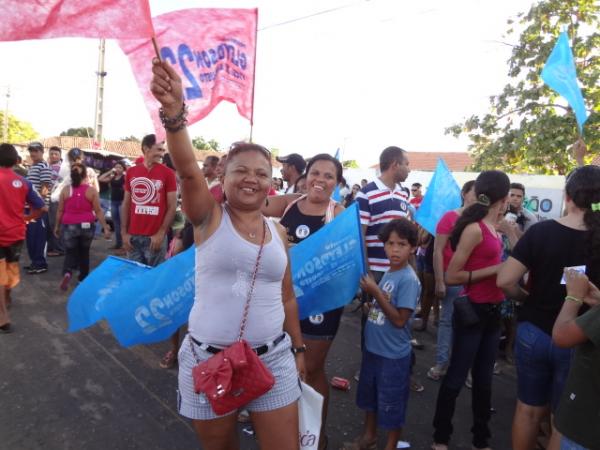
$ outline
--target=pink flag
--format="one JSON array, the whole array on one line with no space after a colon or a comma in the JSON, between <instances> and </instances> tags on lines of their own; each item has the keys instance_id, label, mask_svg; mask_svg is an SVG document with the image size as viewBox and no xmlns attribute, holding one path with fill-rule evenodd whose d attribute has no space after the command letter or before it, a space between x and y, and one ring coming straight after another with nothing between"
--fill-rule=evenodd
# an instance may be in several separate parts
<instances>
[{"instance_id":1,"label":"pink flag","mask_svg":"<svg viewBox=\"0 0 600 450\"><path fill-rule=\"evenodd\" d=\"M152 22L148 0L0 0L0 41L15 41L20 40L67 37L114 38L122 39L137 38L150 38L153 34Z\"/></svg>"},{"instance_id":2,"label":"pink flag","mask_svg":"<svg viewBox=\"0 0 600 450\"><path fill-rule=\"evenodd\" d=\"M199 121L209 114L222 99L236 104L239 113L252 123L253 107L253 96L256 44L257 9L189 9L176 11L152 18L162 59L170 63L182 78L185 100L189 110L188 119L189 124ZM156 53L150 41L140 40L120 40L119 44L128 57L141 92L153 121L157 136L164 137L164 131L158 116L159 104L152 95L149 88L152 75L151 62Z\"/></svg>"}]
</instances>

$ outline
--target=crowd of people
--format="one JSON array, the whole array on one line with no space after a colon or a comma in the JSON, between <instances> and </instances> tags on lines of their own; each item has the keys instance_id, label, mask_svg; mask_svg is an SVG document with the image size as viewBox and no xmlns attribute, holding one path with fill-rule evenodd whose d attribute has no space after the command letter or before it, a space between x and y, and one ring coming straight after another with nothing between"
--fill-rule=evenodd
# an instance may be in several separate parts
<instances>
[{"instance_id":1,"label":"crowd of people","mask_svg":"<svg viewBox=\"0 0 600 450\"><path fill-rule=\"evenodd\" d=\"M363 430L345 449L377 449L377 429L386 430L386 450L395 449L402 436L410 393L423 388L411 375L419 343L412 334L433 327L437 330L436 356L426 376L440 382L433 418L432 450L449 449L456 399L465 385L472 390L472 449L490 449L493 375L503 339L505 359L517 366L517 395L512 434L513 449L534 450L542 422L549 418L552 428L548 450L592 450L600 448L600 374L600 270L600 166L580 166L566 177L565 212L559 219L540 221L523 205L527 188L499 170L484 171L461 187L462 206L441 216L433 236L413 221L424 197L421 183L403 186L410 172L408 153L399 147L389 146L379 155L380 176L348 187L340 161L325 153L306 161L299 153L275 158L282 166L282 179L273 178L272 154L259 144L235 142L224 157L208 157L199 167L187 132L181 80L168 64L154 61L151 91L161 105L160 116L166 131L166 143L149 134L141 142L143 157L129 168L123 161L99 176L84 165L81 149L70 149L63 164L61 148L51 147L46 163L43 145L34 141L28 148L31 164L25 176L19 174L18 154L12 145L0 144L0 332L10 332L10 292L19 282L19 252L25 242L31 262L25 271L33 275L47 271L46 255L65 255L60 288L67 291L76 270L80 282L89 274L89 251L98 225L109 240L112 234L104 214L110 209L115 233L115 250L140 263L155 266L186 248L195 247L195 297L186 332L176 333L159 365L164 368L178 367L178 405L180 414L190 419L204 449L238 448L237 420L251 420L262 449L298 449L298 400L301 395L300 378L324 397L319 448L327 448L327 416L330 384L324 368L345 308L340 308L300 320L292 283L288 249L313 235L350 205L358 203L368 272L360 282L362 321L360 336L362 357L355 404L366 413ZM216 415L204 393L194 388L194 369L236 341L241 332L275 380L272 388L237 411Z\"/></svg>"}]
</instances>

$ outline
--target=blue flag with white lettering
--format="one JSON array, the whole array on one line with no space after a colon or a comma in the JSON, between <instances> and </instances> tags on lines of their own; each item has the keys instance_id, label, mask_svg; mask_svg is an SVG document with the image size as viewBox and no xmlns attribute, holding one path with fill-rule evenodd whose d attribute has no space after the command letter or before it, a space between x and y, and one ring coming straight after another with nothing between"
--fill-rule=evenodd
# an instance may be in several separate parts
<instances>
[{"instance_id":1,"label":"blue flag with white lettering","mask_svg":"<svg viewBox=\"0 0 600 450\"><path fill-rule=\"evenodd\" d=\"M446 212L460 207L462 202L460 189L444 161L440 158L437 164L436 169L428 186L424 198L415 215L415 221L434 236L437 224L441 218Z\"/></svg>"},{"instance_id":2,"label":"blue flag with white lettering","mask_svg":"<svg viewBox=\"0 0 600 450\"><path fill-rule=\"evenodd\" d=\"M126 347L138 344L148 344L166 340L182 325L187 322L194 301L195 287L195 248L193 247L153 268L123 259L110 256L87 277L72 294L67 305L69 320L69 331L73 332L92 325L102 319L107 320L115 336L121 345ZM357 204L353 204L322 229L290 250L293 282L298 301L301 318L319 314L347 304L356 295L361 275L366 273L358 208Z\"/></svg>"},{"instance_id":3,"label":"blue flag with white lettering","mask_svg":"<svg viewBox=\"0 0 600 450\"><path fill-rule=\"evenodd\" d=\"M578 83L575 64L569 43L568 33L562 31L541 73L541 77L547 85L567 100L575 114L580 133L584 124L588 117L583 96Z\"/></svg>"},{"instance_id":4,"label":"blue flag with white lettering","mask_svg":"<svg viewBox=\"0 0 600 450\"><path fill-rule=\"evenodd\" d=\"M364 257L358 205L354 203L331 222L309 237L290 249L291 266L293 283L298 305L300 319L318 315L345 305L353 299L358 289L360 278L367 270Z\"/></svg>"},{"instance_id":5,"label":"blue flag with white lettering","mask_svg":"<svg viewBox=\"0 0 600 450\"><path fill-rule=\"evenodd\" d=\"M149 266L113 256L109 256L78 285L72 293L68 301L67 308L69 323L68 332L74 332L92 325L105 317L105 308L107 303L111 302L116 294L126 288L128 282L151 270Z\"/></svg>"},{"instance_id":6,"label":"blue flag with white lettering","mask_svg":"<svg viewBox=\"0 0 600 450\"><path fill-rule=\"evenodd\" d=\"M154 268L123 259L110 256L99 266L78 286L69 299L67 307L70 333L89 326L102 319L106 319L110 325L114 335L123 346L152 343L165 340L187 321L194 298L194 273L195 269L194 248L190 248Z\"/></svg>"}]
</instances>

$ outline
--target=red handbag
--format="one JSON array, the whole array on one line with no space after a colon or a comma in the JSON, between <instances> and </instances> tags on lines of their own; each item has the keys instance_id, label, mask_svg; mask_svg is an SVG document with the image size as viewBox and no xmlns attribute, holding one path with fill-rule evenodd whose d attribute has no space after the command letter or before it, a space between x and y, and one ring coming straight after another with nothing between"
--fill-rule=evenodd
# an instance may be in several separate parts
<instances>
[{"instance_id":1,"label":"red handbag","mask_svg":"<svg viewBox=\"0 0 600 450\"><path fill-rule=\"evenodd\" d=\"M204 393L209 401L214 412L218 415L223 415L238 409L269 391L273 386L275 382L273 375L243 337L252 295L265 240L267 224L263 222L263 235L254 270L237 341L233 344L203 362L200 362L193 345L192 339L189 339L191 350L198 364L192 370L195 393Z\"/></svg>"}]
</instances>

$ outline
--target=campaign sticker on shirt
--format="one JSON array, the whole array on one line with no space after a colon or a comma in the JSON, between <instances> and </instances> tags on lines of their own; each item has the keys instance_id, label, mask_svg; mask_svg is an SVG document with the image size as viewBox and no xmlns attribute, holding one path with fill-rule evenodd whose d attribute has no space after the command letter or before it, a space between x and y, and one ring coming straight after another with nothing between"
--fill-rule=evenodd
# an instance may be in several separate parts
<instances>
[{"instance_id":1,"label":"campaign sticker on shirt","mask_svg":"<svg viewBox=\"0 0 600 450\"><path fill-rule=\"evenodd\" d=\"M319 325L323 323L324 319L324 315L322 314L316 314L318 315L309 316L309 322L315 325Z\"/></svg>"},{"instance_id":2,"label":"campaign sticker on shirt","mask_svg":"<svg viewBox=\"0 0 600 450\"><path fill-rule=\"evenodd\" d=\"M297 227L295 231L296 236L300 239L303 239L307 237L310 233L310 228L303 224Z\"/></svg>"},{"instance_id":3,"label":"campaign sticker on shirt","mask_svg":"<svg viewBox=\"0 0 600 450\"><path fill-rule=\"evenodd\" d=\"M149 215L158 216L159 214L159 207L157 206L150 206L136 205L135 208L135 212L136 214L145 215Z\"/></svg>"},{"instance_id":4,"label":"campaign sticker on shirt","mask_svg":"<svg viewBox=\"0 0 600 450\"><path fill-rule=\"evenodd\" d=\"M23 185L22 181L16 179L12 181L12 186L17 189L22 187Z\"/></svg>"},{"instance_id":5,"label":"campaign sticker on shirt","mask_svg":"<svg viewBox=\"0 0 600 450\"><path fill-rule=\"evenodd\" d=\"M586 270L586 265L581 265L577 266L565 267L564 270L573 270L580 273L585 274ZM566 283L564 272L563 273L560 284L565 285Z\"/></svg>"}]
</instances>

